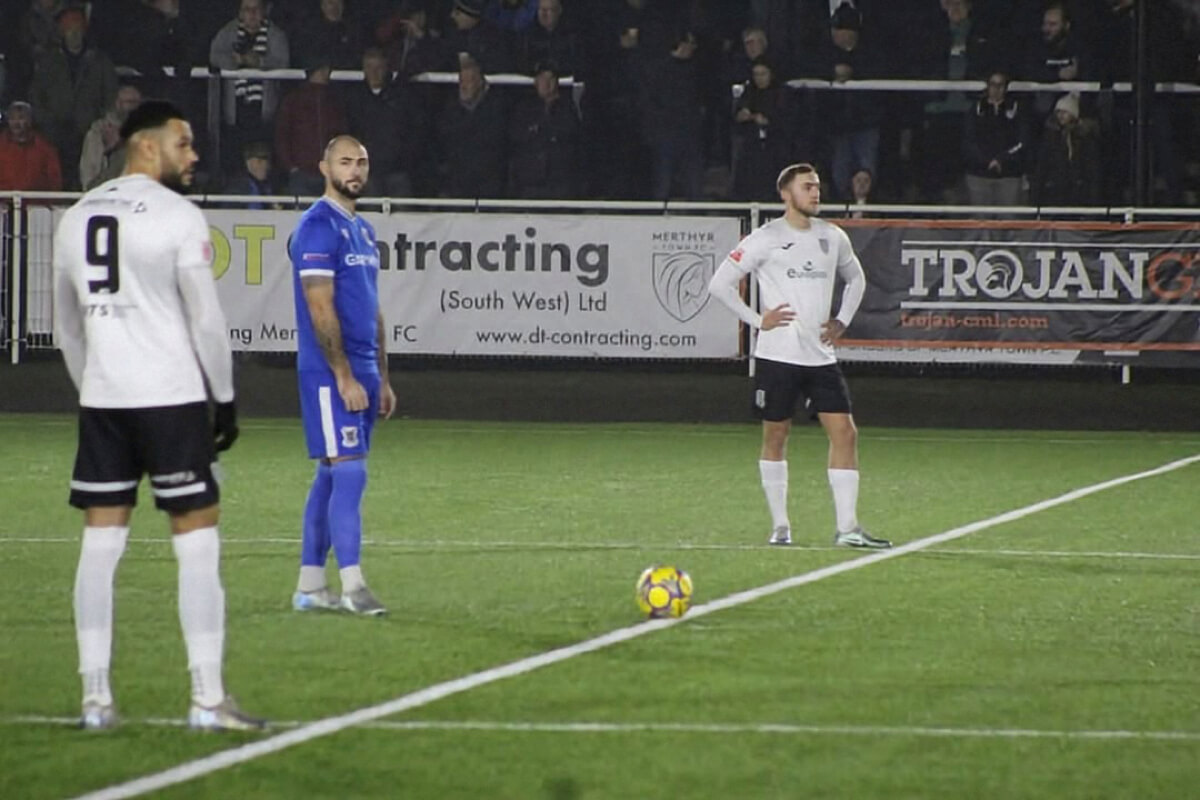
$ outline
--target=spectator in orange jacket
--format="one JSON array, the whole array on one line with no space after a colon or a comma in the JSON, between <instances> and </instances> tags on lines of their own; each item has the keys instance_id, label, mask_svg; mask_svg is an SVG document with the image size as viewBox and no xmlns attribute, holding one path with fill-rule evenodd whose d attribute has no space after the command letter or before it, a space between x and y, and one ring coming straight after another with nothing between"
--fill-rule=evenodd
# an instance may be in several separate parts
<instances>
[{"instance_id":1,"label":"spectator in orange jacket","mask_svg":"<svg viewBox=\"0 0 1200 800\"><path fill-rule=\"evenodd\" d=\"M61 191L63 187L61 168L58 153L48 140L33 129L33 110L29 103L22 101L15 101L7 109L5 130L0 133L0 190L51 191Z\"/></svg>"}]
</instances>

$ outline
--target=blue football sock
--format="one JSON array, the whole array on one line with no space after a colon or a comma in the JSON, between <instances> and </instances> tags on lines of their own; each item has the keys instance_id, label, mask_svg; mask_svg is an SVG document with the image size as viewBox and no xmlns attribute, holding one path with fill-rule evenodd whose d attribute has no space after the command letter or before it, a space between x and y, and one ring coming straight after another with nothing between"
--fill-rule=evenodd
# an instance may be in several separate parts
<instances>
[{"instance_id":1,"label":"blue football sock","mask_svg":"<svg viewBox=\"0 0 1200 800\"><path fill-rule=\"evenodd\" d=\"M351 567L359 564L362 537L361 502L367 484L367 470L365 458L336 462L331 466L332 488L328 509L329 517L329 529L339 568Z\"/></svg>"},{"instance_id":2,"label":"blue football sock","mask_svg":"<svg viewBox=\"0 0 1200 800\"><path fill-rule=\"evenodd\" d=\"M304 511L302 532L301 565L324 567L331 542L329 524L329 509L332 486L333 487L330 464L317 460L315 473Z\"/></svg>"}]
</instances>

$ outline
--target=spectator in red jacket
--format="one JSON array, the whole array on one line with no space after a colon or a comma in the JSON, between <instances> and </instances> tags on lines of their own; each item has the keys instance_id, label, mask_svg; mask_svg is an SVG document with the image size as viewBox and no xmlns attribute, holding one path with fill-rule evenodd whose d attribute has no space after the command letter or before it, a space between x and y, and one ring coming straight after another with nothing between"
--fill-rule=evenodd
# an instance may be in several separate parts
<instances>
[{"instance_id":1,"label":"spectator in red jacket","mask_svg":"<svg viewBox=\"0 0 1200 800\"><path fill-rule=\"evenodd\" d=\"M327 144L334 136L348 133L349 129L345 107L340 97L330 84L331 65L329 56L314 57L314 64L306 70L306 80L284 97L277 111L275 121L275 153L278 166L287 176L287 192L299 196L319 196L324 192L325 181L318 168Z\"/></svg>"},{"instance_id":2,"label":"spectator in red jacket","mask_svg":"<svg viewBox=\"0 0 1200 800\"><path fill-rule=\"evenodd\" d=\"M0 190L51 191L61 191L63 187L60 162L57 152L47 139L35 131L33 125L33 110L29 103L17 100L7 108L5 131L0 132Z\"/></svg>"}]
</instances>

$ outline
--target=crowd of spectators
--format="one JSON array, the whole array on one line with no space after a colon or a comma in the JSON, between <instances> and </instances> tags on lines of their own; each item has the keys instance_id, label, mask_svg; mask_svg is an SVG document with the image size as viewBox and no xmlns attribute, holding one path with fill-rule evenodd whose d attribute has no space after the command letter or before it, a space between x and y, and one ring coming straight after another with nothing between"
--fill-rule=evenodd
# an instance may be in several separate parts
<instances>
[{"instance_id":1,"label":"crowd of spectators","mask_svg":"<svg viewBox=\"0 0 1200 800\"><path fill-rule=\"evenodd\" d=\"M169 97L188 111L201 138L204 190L256 195L320 193L322 182L315 165L327 139L348 132L365 142L373 159L369 193L386 196L636 199L727 199L777 201L773 178L782 165L801 159L819 164L830 201L1075 205L1129 203L1133 95L1122 92L1013 91L1011 81L1088 81L1104 87L1131 79L1136 3L1150 0L95 0L22 0L6 3L1 33L0 92L6 112L0 140L0 189L87 189L121 171L120 121L145 96ZM1200 93L1155 93L1147 113L1155 203L1197 203L1200 162ZM1157 0L1147 7L1149 79L1193 84L1200 79L1200 15L1181 3ZM835 90L787 83L795 78L831 82L886 79L981 80L984 91ZM189 77L194 66L256 72L221 79L219 136L208 142L208 81ZM304 81L273 78L270 70L303 69ZM417 78L431 71L456 75L453 84ZM334 70L361 71L361 80L331 80ZM532 80L513 84L494 77L523 74Z\"/></svg>"}]
</instances>

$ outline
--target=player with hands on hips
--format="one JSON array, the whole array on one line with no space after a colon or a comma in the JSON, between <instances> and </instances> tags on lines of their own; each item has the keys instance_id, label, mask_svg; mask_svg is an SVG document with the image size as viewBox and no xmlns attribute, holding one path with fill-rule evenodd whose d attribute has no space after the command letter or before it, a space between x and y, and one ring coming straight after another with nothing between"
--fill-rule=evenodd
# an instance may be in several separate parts
<instances>
[{"instance_id":1,"label":"player with hands on hips","mask_svg":"<svg viewBox=\"0 0 1200 800\"><path fill-rule=\"evenodd\" d=\"M810 164L792 164L781 172L776 183L786 214L756 229L725 259L710 282L709 292L747 324L758 329L753 407L764 428L759 464L761 482L772 521L769 544L786 545L792 542L787 505L788 485L787 445L793 414L802 395L821 423L829 440L827 471L836 517L835 545L878 549L891 547L891 542L871 536L858 524L857 509L859 482L856 428L851 411L849 391L837 361L834 346L851 322L865 292L865 274L846 233L840 228L819 218L820 177ZM745 304L738 289L742 280L751 273L757 278L764 311L761 315ZM845 283L837 314L831 316L834 287L838 277Z\"/></svg>"}]
</instances>

